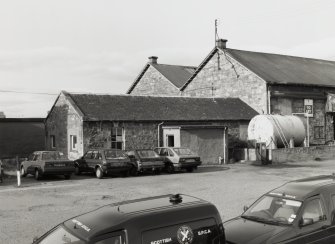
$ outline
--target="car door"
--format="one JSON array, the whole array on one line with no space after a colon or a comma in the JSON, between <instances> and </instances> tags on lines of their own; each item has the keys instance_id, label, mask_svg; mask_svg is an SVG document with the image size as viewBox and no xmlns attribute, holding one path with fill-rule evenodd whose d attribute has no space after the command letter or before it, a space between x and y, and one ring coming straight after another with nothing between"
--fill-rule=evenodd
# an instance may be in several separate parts
<instances>
[{"instance_id":1,"label":"car door","mask_svg":"<svg viewBox=\"0 0 335 244\"><path fill-rule=\"evenodd\" d=\"M98 150L92 150L94 151L90 151L89 155L88 153L85 159L84 157L84 159L86 163L89 168L94 169L95 167L99 162L98 158L99 152Z\"/></svg>"},{"instance_id":2,"label":"car door","mask_svg":"<svg viewBox=\"0 0 335 244\"><path fill-rule=\"evenodd\" d=\"M329 226L329 221L326 216L327 216L323 201L320 196L316 196L308 199L305 201L300 218L299 228L297 229L297 233L299 237L295 243L307 244L308 243L315 243L322 244L333 243L334 239L329 234L329 232L325 226ZM333 240L331 242L330 238ZM302 223L305 222L305 224Z\"/></svg>"},{"instance_id":3,"label":"car door","mask_svg":"<svg viewBox=\"0 0 335 244\"><path fill-rule=\"evenodd\" d=\"M35 153L31 153L33 154L29 155L28 159L24 162L23 166L25 170L28 174L30 174L34 173L32 165L36 154Z\"/></svg>"},{"instance_id":4,"label":"car door","mask_svg":"<svg viewBox=\"0 0 335 244\"><path fill-rule=\"evenodd\" d=\"M167 157L169 160L170 161L174 164L178 164L179 162L179 157L175 152L174 153L172 149L168 148L167 151L167 155L168 153Z\"/></svg>"}]
</instances>

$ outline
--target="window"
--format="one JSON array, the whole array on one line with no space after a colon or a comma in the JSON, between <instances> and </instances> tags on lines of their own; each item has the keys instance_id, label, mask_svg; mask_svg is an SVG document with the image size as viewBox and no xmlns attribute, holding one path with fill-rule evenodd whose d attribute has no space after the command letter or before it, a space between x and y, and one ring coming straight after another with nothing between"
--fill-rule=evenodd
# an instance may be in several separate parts
<instances>
[{"instance_id":1,"label":"window","mask_svg":"<svg viewBox=\"0 0 335 244\"><path fill-rule=\"evenodd\" d=\"M50 138L51 148L55 148L56 146L56 144L55 135L50 135Z\"/></svg>"},{"instance_id":2,"label":"window","mask_svg":"<svg viewBox=\"0 0 335 244\"><path fill-rule=\"evenodd\" d=\"M123 143L124 145L123 136L123 128L115 127L112 128L111 144L111 148L114 149L123 149Z\"/></svg>"},{"instance_id":3,"label":"window","mask_svg":"<svg viewBox=\"0 0 335 244\"><path fill-rule=\"evenodd\" d=\"M314 221L311 223L315 223L320 221L325 220L326 216L324 212L324 208L323 207L320 199L313 199L307 203L303 213L302 216L303 219L311 219Z\"/></svg>"},{"instance_id":4,"label":"window","mask_svg":"<svg viewBox=\"0 0 335 244\"><path fill-rule=\"evenodd\" d=\"M92 151L89 151L85 154L84 158L87 159L92 159L92 154L93 156Z\"/></svg>"},{"instance_id":5,"label":"window","mask_svg":"<svg viewBox=\"0 0 335 244\"><path fill-rule=\"evenodd\" d=\"M317 139L323 139L325 138L324 131L324 127L322 126L314 126L314 138Z\"/></svg>"},{"instance_id":6,"label":"window","mask_svg":"<svg viewBox=\"0 0 335 244\"><path fill-rule=\"evenodd\" d=\"M75 135L70 135L70 143L71 149L72 151L77 150L77 136Z\"/></svg>"}]
</instances>

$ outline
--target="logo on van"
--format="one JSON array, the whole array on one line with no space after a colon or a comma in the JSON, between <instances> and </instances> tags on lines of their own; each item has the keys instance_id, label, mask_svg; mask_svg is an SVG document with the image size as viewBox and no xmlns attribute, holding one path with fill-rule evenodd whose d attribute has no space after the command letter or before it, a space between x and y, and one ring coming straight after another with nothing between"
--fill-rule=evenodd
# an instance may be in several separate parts
<instances>
[{"instance_id":1,"label":"logo on van","mask_svg":"<svg viewBox=\"0 0 335 244\"><path fill-rule=\"evenodd\" d=\"M184 225L180 227L177 232L177 239L180 244L191 244L193 240L193 236L194 237L192 229L188 226L186 225Z\"/></svg>"}]
</instances>

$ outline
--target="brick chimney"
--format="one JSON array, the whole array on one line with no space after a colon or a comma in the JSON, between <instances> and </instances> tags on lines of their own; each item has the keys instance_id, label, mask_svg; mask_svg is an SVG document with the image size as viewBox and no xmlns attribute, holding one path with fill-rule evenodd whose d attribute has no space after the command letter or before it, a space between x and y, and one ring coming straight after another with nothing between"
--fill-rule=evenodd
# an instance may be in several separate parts
<instances>
[{"instance_id":1,"label":"brick chimney","mask_svg":"<svg viewBox=\"0 0 335 244\"><path fill-rule=\"evenodd\" d=\"M150 65L151 64L157 64L157 61L158 57L156 56L151 56L149 57L148 57Z\"/></svg>"},{"instance_id":2,"label":"brick chimney","mask_svg":"<svg viewBox=\"0 0 335 244\"><path fill-rule=\"evenodd\" d=\"M221 49L226 49L226 44L228 40L224 39L218 39L216 42L216 46Z\"/></svg>"}]
</instances>

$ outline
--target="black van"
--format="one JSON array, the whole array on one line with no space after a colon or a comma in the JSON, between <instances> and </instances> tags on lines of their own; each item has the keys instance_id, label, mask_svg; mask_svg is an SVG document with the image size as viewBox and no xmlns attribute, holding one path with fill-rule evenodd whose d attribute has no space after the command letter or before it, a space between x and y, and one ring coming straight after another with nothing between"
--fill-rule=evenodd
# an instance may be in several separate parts
<instances>
[{"instance_id":1,"label":"black van","mask_svg":"<svg viewBox=\"0 0 335 244\"><path fill-rule=\"evenodd\" d=\"M60 224L32 243L37 244L72 243L77 244L169 244L225 244L225 237L222 222L218 211L214 205L208 202L198 198L186 195L177 194L175 195L166 195L140 199L113 204L104 206L88 213L72 218Z\"/></svg>"}]
</instances>

